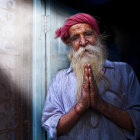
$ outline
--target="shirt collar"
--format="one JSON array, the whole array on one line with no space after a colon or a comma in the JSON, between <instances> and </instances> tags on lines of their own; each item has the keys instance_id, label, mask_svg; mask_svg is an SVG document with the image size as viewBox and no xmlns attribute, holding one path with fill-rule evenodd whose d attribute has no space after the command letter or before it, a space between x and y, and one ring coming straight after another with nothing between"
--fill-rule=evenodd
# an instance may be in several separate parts
<instances>
[{"instance_id":1,"label":"shirt collar","mask_svg":"<svg viewBox=\"0 0 140 140\"><path fill-rule=\"evenodd\" d=\"M114 69L115 68L114 63L110 62L112 61L106 60L105 61L105 62L103 66L104 67ZM68 74L73 71L72 70L71 64L70 66L67 70L66 73Z\"/></svg>"},{"instance_id":2,"label":"shirt collar","mask_svg":"<svg viewBox=\"0 0 140 140\"><path fill-rule=\"evenodd\" d=\"M112 61L106 60L103 66L104 67L114 69L115 67L114 63L110 62Z\"/></svg>"},{"instance_id":3,"label":"shirt collar","mask_svg":"<svg viewBox=\"0 0 140 140\"><path fill-rule=\"evenodd\" d=\"M66 73L69 74L72 70L71 64L70 66L67 70Z\"/></svg>"}]
</instances>

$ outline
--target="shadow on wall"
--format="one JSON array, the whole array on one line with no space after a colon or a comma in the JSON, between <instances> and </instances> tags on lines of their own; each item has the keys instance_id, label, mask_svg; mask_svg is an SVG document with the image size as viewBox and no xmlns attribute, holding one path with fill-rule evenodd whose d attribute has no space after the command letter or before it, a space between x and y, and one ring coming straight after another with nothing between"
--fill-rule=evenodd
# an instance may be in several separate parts
<instances>
[{"instance_id":1,"label":"shadow on wall","mask_svg":"<svg viewBox=\"0 0 140 140\"><path fill-rule=\"evenodd\" d=\"M120 52L120 61L126 62L131 65L135 72L138 78L138 79L140 83L140 72L139 74L140 70L140 46L139 35L140 29L139 27L131 29L129 27L127 28L119 27L115 27L114 30L115 34L115 38L114 45L115 43L118 48L119 48Z\"/></svg>"},{"instance_id":2,"label":"shadow on wall","mask_svg":"<svg viewBox=\"0 0 140 140\"><path fill-rule=\"evenodd\" d=\"M136 26L135 28L131 29L129 27L125 26L121 26L110 24L112 25L107 26L106 30L107 36L108 34L108 39L105 40L105 42L109 52L109 60L116 61L120 61L125 62L131 65L137 76L140 83L140 72L139 74L140 68L140 47L139 36L140 28Z\"/></svg>"},{"instance_id":3,"label":"shadow on wall","mask_svg":"<svg viewBox=\"0 0 140 140\"><path fill-rule=\"evenodd\" d=\"M32 113L28 111L31 111L29 105L28 107L26 102L22 97L23 92L20 92L20 89L14 83L10 78L10 75L6 74L6 70L4 69L0 69L0 139L3 140L23 140L21 139L31 140L32 134L31 130L29 126L31 126L31 121L28 115L30 115L26 112Z\"/></svg>"},{"instance_id":4,"label":"shadow on wall","mask_svg":"<svg viewBox=\"0 0 140 140\"><path fill-rule=\"evenodd\" d=\"M106 33L108 37L104 40L106 46L109 53L109 55L108 59L112 61L120 61L125 62L131 65L137 76L139 81L140 81L140 72L139 74L140 68L140 49L139 34L140 30L139 28L131 30L126 27L114 25L113 24L111 25L107 25L106 28Z\"/></svg>"}]
</instances>

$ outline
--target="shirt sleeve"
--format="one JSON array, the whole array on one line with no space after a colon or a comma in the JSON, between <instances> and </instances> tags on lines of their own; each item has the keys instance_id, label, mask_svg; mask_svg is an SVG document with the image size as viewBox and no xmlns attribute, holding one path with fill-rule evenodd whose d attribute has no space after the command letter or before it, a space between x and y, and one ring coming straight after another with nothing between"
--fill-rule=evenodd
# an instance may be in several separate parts
<instances>
[{"instance_id":1,"label":"shirt sleeve","mask_svg":"<svg viewBox=\"0 0 140 140\"><path fill-rule=\"evenodd\" d=\"M129 114L133 123L134 127L134 132L132 133L125 130L125 133L128 138L132 140L136 140L136 139L140 138L140 87L139 82L133 70L130 65L127 65L127 70L128 76L125 77L129 77L125 80L127 80L126 90L127 94L126 101L125 109Z\"/></svg>"},{"instance_id":2,"label":"shirt sleeve","mask_svg":"<svg viewBox=\"0 0 140 140\"><path fill-rule=\"evenodd\" d=\"M60 118L64 113L63 104L61 100L61 94L60 96L61 88L61 84L62 78L61 80L58 78L62 76L59 74L57 74L52 81L47 93L46 99L42 113L42 127L45 128L45 129L48 133L49 137L54 140L56 139L57 135L56 127L57 127L58 122Z\"/></svg>"}]
</instances>

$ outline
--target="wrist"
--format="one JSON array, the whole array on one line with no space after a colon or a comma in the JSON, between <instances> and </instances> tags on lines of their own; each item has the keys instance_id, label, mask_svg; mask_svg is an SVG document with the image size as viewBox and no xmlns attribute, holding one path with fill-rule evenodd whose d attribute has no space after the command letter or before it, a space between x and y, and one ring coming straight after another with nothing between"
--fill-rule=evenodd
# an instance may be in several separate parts
<instances>
[{"instance_id":1,"label":"wrist","mask_svg":"<svg viewBox=\"0 0 140 140\"><path fill-rule=\"evenodd\" d=\"M73 108L74 110L74 111L79 118L81 115L80 111L79 110L78 108L77 110L77 104L75 104Z\"/></svg>"},{"instance_id":2,"label":"wrist","mask_svg":"<svg viewBox=\"0 0 140 140\"><path fill-rule=\"evenodd\" d=\"M88 109L80 102L76 104L77 111L81 114L82 114Z\"/></svg>"}]
</instances>

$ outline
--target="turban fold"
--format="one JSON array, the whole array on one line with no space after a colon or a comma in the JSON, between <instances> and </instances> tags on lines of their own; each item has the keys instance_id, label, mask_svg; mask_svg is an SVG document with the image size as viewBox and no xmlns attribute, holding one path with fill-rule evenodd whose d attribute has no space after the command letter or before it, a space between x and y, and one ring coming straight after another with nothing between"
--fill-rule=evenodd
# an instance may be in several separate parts
<instances>
[{"instance_id":1,"label":"turban fold","mask_svg":"<svg viewBox=\"0 0 140 140\"><path fill-rule=\"evenodd\" d=\"M60 28L56 30L55 34L55 38L60 37L61 37L61 40L65 43L69 36L69 28L73 25L80 23L86 23L90 25L92 29L93 28L94 29L96 34L98 35L100 31L99 30L98 24L95 18L92 16L88 14L84 13L80 13L73 15L66 19L64 25Z\"/></svg>"}]
</instances>

